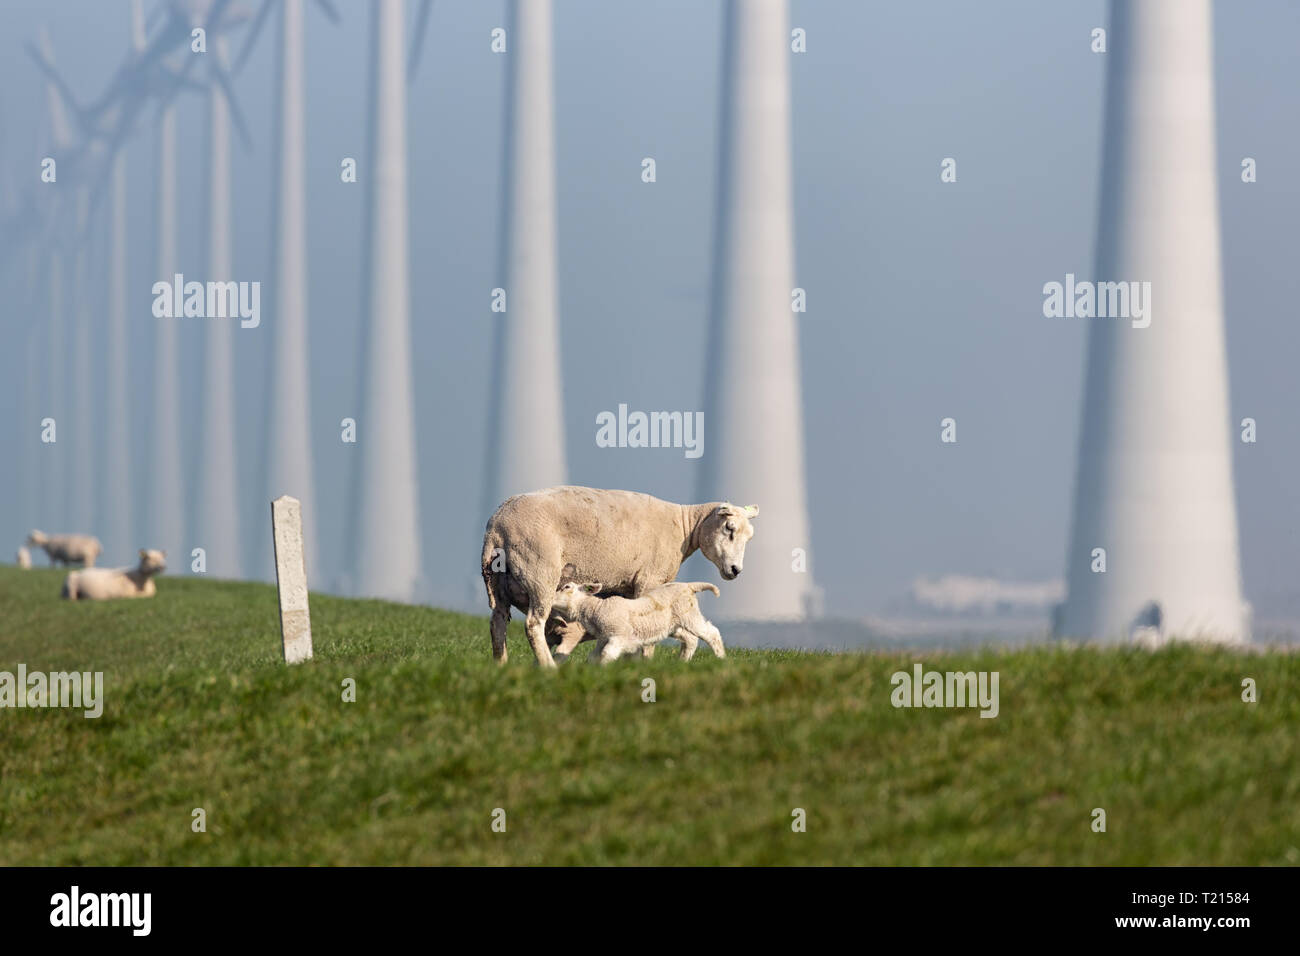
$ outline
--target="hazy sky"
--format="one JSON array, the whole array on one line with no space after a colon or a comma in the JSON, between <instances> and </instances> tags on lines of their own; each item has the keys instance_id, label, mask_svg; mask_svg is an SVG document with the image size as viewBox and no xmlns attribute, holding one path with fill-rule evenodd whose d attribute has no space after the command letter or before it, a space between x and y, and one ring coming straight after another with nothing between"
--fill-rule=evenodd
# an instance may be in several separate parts
<instances>
[{"instance_id":1,"label":"hazy sky","mask_svg":"<svg viewBox=\"0 0 1300 956\"><path fill-rule=\"evenodd\" d=\"M1090 52L1090 30L1105 23L1105 3L792 1L791 24L807 29L808 52L792 56L797 283L808 291L808 312L800 318L813 571L833 615L858 615L879 608L920 574L967 573L1037 581L1063 574L1079 419L1086 320L1042 317L1043 283L1092 274L1105 56ZM702 0L555 0L559 257L565 421L571 482L693 500L700 463L673 449L598 449L595 418L602 409L701 410L714 205L722 3ZM409 105L412 328L423 552L436 603L485 608L478 577L493 286L497 286L504 59L489 50L489 31L504 22L503 2L437 0ZM1299 213L1300 7L1287 0L1241 0L1216 8L1218 139L1232 419L1257 418L1259 443L1234 447L1246 595L1264 612L1300 592L1300 499L1293 490L1300 462L1297 232ZM368 3L344 0L340 27L309 3L306 15L310 338L321 579L341 570L355 446L339 442L339 419L357 415L363 186L340 183L339 160L364 157ZM48 135L43 84L21 47L48 23L57 61L83 100L99 93L127 48L126 0L4 0L5 30L0 35L0 181L32 189ZM273 20L236 87L256 143L235 156L235 279L269 281ZM129 147L134 459L146 461L153 269L151 122ZM236 333L239 466L246 535L269 534L265 496L259 484L266 360L272 317L264 294L262 327ZM15 502L20 467L10 454L35 426L18 418L24 331L15 271L0 278L0 502ZM181 266L201 279L205 101L191 92L180 99ZM183 329L187 478L192 482L201 319ZM10 506L0 510L0 544L43 522ZM940 444L939 421L957 419L958 444ZM1239 162L1257 159L1258 183L1240 183ZM958 182L940 183L942 158L957 159ZM658 183L641 183L641 159L656 158Z\"/></svg>"}]
</instances>

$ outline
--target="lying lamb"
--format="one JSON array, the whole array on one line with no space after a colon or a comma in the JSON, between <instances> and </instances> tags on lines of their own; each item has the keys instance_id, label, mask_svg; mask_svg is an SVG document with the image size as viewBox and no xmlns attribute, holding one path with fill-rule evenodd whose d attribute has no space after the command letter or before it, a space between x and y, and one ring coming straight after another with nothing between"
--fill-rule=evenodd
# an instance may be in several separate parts
<instances>
[{"instance_id":1,"label":"lying lamb","mask_svg":"<svg viewBox=\"0 0 1300 956\"><path fill-rule=\"evenodd\" d=\"M74 600L108 600L122 598L153 597L157 591L152 576L165 570L165 551L140 549L140 564L135 568L107 569L89 569L68 573L61 596Z\"/></svg>"},{"instance_id":2,"label":"lying lamb","mask_svg":"<svg viewBox=\"0 0 1300 956\"><path fill-rule=\"evenodd\" d=\"M499 507L487 524L480 564L492 613L490 628L494 658L501 664L507 660L506 633L512 607L524 611L527 637L539 665L555 667L545 630L566 564L574 564L578 580L604 582L604 591L634 598L673 580L684 561L699 549L719 570L724 580L732 580L742 572L745 547L754 532L750 521L758 515L757 506L735 506L725 502L680 505L635 492L564 486L513 496ZM583 628L572 623L564 628L557 654L566 654L584 638Z\"/></svg>"},{"instance_id":3,"label":"lying lamb","mask_svg":"<svg viewBox=\"0 0 1300 956\"><path fill-rule=\"evenodd\" d=\"M26 546L20 546L17 551L16 558L16 562L19 568L26 569L31 569L31 558L30 553Z\"/></svg>"},{"instance_id":4,"label":"lying lamb","mask_svg":"<svg viewBox=\"0 0 1300 956\"><path fill-rule=\"evenodd\" d=\"M97 538L88 535L74 534L47 535L38 530L32 530L27 539L27 544L41 548L47 552L51 566L60 563L66 565L79 563L88 568L92 568L98 555L102 553L102 547Z\"/></svg>"},{"instance_id":5,"label":"lying lamb","mask_svg":"<svg viewBox=\"0 0 1300 956\"><path fill-rule=\"evenodd\" d=\"M650 590L639 598L631 599L615 596L601 598L596 596L601 589L599 582L580 584L570 581L561 586L557 592L553 607L583 627L598 643L591 657L605 663L615 660L624 653L651 648L664 638L673 637L683 643L682 660L690 660L702 638L720 659L726 656L719 630L704 617L698 605L697 593L704 590L720 593L715 585L705 582L672 582Z\"/></svg>"}]
</instances>

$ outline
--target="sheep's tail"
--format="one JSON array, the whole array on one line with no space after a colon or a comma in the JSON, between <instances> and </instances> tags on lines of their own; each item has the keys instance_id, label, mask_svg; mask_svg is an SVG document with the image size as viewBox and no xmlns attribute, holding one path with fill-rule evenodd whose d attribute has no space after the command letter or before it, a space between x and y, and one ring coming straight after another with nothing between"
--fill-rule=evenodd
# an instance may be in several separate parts
<instances>
[{"instance_id":1,"label":"sheep's tail","mask_svg":"<svg viewBox=\"0 0 1300 956\"><path fill-rule=\"evenodd\" d=\"M485 535L481 560L481 571L490 607L494 611L499 607L508 606L508 601L501 590L504 576L503 572L493 570L492 566L502 549L503 541L494 529L489 529Z\"/></svg>"},{"instance_id":2,"label":"sheep's tail","mask_svg":"<svg viewBox=\"0 0 1300 956\"><path fill-rule=\"evenodd\" d=\"M717 586L708 582L692 582L687 584L695 594L707 590L712 591L716 596L720 596L720 592Z\"/></svg>"}]
</instances>

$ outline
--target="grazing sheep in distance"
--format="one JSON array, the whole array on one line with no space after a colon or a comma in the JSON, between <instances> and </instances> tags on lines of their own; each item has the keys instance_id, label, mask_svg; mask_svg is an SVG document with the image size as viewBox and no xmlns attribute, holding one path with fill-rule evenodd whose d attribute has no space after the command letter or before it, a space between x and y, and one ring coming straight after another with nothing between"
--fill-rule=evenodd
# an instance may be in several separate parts
<instances>
[{"instance_id":1,"label":"grazing sheep in distance","mask_svg":"<svg viewBox=\"0 0 1300 956\"><path fill-rule=\"evenodd\" d=\"M80 563L89 568L93 567L96 559L102 552L102 547L97 538L88 535L74 534L47 535L38 530L32 530L27 539L27 544L41 548L46 551L51 565Z\"/></svg>"},{"instance_id":2,"label":"grazing sheep in distance","mask_svg":"<svg viewBox=\"0 0 1300 956\"><path fill-rule=\"evenodd\" d=\"M31 558L30 553L26 546L20 546L17 551L16 560L17 566L23 569L31 569Z\"/></svg>"},{"instance_id":3,"label":"grazing sheep in distance","mask_svg":"<svg viewBox=\"0 0 1300 956\"><path fill-rule=\"evenodd\" d=\"M486 524L481 567L492 615L490 626L493 654L500 664L507 660L506 631L512 607L524 612L527 638L540 666L556 666L546 639L545 629L566 565L572 563L577 580L602 582L605 592L635 598L674 579L683 562L698 549L718 568L724 580L732 580L742 572L746 544L754 532L750 522L758 513L757 506L738 507L725 502L681 505L634 492L564 486L513 496L505 501ZM556 654L566 654L585 637L580 625L568 624Z\"/></svg>"},{"instance_id":4,"label":"grazing sheep in distance","mask_svg":"<svg viewBox=\"0 0 1300 956\"><path fill-rule=\"evenodd\" d=\"M702 638L720 659L726 657L719 630L704 617L698 605L697 593L704 590L720 593L715 584L704 582L672 582L650 590L638 598L630 599L617 596L602 598L595 596L601 589L600 582L568 582L559 589L553 606L580 624L598 643L591 657L607 663L630 651L653 647L660 640L672 636L683 643L682 660L690 660Z\"/></svg>"},{"instance_id":5,"label":"grazing sheep in distance","mask_svg":"<svg viewBox=\"0 0 1300 956\"><path fill-rule=\"evenodd\" d=\"M114 599L152 597L157 592L152 576L165 570L165 551L141 549L139 566L132 568L108 569L88 569L70 572L64 583L62 597L73 600L109 600Z\"/></svg>"}]
</instances>

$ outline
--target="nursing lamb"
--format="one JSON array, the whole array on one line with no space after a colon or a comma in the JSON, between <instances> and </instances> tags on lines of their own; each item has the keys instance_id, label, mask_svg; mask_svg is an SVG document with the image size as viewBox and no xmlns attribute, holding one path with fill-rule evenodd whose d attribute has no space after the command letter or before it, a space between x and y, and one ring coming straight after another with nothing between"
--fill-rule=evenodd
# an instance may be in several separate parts
<instances>
[{"instance_id":1,"label":"nursing lamb","mask_svg":"<svg viewBox=\"0 0 1300 956\"><path fill-rule=\"evenodd\" d=\"M702 615L696 594L704 589L720 595L717 586L706 582L672 582L650 590L639 598L631 599L615 596L603 598L596 596L603 586L598 582L579 583L572 581L563 584L557 592L554 607L581 625L598 643L591 657L605 663L615 660L624 653L651 648L664 638L672 637L683 643L682 660L691 660L700 640L704 640L718 658L726 657L719 630Z\"/></svg>"}]
</instances>

